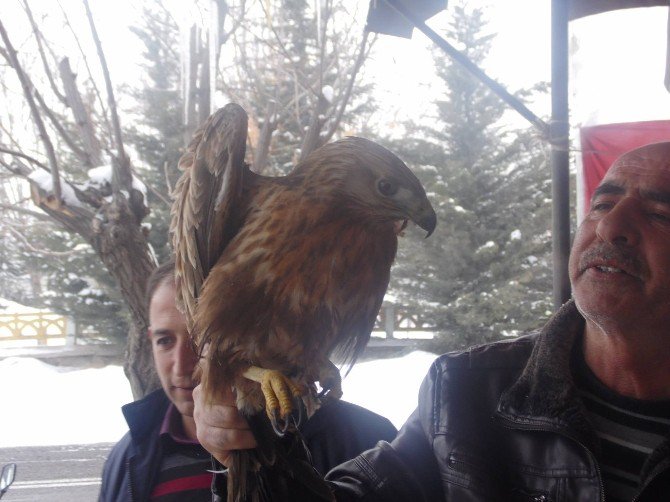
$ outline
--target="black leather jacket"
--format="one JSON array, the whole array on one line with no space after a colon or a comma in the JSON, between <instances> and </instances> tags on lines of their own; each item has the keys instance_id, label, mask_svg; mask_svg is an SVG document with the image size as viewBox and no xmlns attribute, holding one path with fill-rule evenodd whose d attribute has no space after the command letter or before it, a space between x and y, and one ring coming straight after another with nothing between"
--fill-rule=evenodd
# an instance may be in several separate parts
<instances>
[{"instance_id":1,"label":"black leather jacket","mask_svg":"<svg viewBox=\"0 0 670 502\"><path fill-rule=\"evenodd\" d=\"M392 443L379 443L377 447L334 469L327 476L339 501L360 500L371 501L477 501L596 502L604 499L601 477L597 462L598 446L573 383L570 368L572 346L581 338L584 322L573 303L569 302L536 334L444 355L436 360L421 387L418 407ZM643 469L643 486L635 501L670 501L670 444L667 440L650 457Z\"/></svg>"}]
</instances>

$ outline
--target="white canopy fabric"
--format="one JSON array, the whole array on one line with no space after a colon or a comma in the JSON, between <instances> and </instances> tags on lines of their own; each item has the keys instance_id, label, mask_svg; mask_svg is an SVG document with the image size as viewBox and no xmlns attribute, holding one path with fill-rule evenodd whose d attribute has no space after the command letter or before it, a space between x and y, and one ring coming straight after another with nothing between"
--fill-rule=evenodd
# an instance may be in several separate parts
<instances>
[{"instance_id":1,"label":"white canopy fabric","mask_svg":"<svg viewBox=\"0 0 670 502\"><path fill-rule=\"evenodd\" d=\"M569 5L569 18L572 20L590 15L597 14L609 11L630 8L661 6L670 6L669 0L570 0Z\"/></svg>"}]
</instances>

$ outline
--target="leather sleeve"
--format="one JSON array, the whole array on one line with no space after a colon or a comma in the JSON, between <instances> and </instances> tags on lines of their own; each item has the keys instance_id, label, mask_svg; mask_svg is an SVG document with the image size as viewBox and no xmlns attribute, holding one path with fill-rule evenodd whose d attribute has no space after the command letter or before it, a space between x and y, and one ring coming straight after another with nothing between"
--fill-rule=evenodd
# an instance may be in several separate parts
<instances>
[{"instance_id":1,"label":"leather sleeve","mask_svg":"<svg viewBox=\"0 0 670 502\"><path fill-rule=\"evenodd\" d=\"M435 380L440 377L437 366L433 365L420 390L418 407L391 443L379 441L375 447L332 469L325 478L338 502L360 501L371 502L432 502L444 499L436 459L432 447L435 395ZM318 499L303 486L297 484L292 487L292 499L296 502L314 502ZM221 500L224 493L225 476L217 473L214 478L214 500Z\"/></svg>"},{"instance_id":2,"label":"leather sleeve","mask_svg":"<svg viewBox=\"0 0 670 502\"><path fill-rule=\"evenodd\" d=\"M421 386L418 407L402 428L391 444L381 441L373 448L331 470L326 478L330 483L338 502L347 502L355 500L413 502L444 500L437 463L432 447L435 380L439 373L435 364Z\"/></svg>"}]
</instances>

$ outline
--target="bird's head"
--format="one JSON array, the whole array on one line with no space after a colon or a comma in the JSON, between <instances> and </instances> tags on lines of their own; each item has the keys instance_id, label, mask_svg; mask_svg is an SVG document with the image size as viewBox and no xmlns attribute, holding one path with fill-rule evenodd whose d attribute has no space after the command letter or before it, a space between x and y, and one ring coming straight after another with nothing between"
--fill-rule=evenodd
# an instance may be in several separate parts
<instances>
[{"instance_id":1,"label":"bird's head","mask_svg":"<svg viewBox=\"0 0 670 502\"><path fill-rule=\"evenodd\" d=\"M361 210L370 218L377 221L394 222L398 231L402 230L407 220L411 220L431 235L436 225L436 214L427 197L423 186L407 166L394 154L380 145L364 138L348 137L348 138L325 145L312 153L297 170L308 169L318 183L329 188L342 204L356 210Z\"/></svg>"}]
</instances>

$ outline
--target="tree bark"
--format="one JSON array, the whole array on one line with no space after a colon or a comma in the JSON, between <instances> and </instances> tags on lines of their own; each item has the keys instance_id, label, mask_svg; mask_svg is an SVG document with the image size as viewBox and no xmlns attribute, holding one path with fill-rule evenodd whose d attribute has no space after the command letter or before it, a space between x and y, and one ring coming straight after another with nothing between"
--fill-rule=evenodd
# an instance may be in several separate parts
<instances>
[{"instance_id":1,"label":"tree bark","mask_svg":"<svg viewBox=\"0 0 670 502\"><path fill-rule=\"evenodd\" d=\"M87 112L76 85L76 75L72 72L68 58L63 58L59 64L59 70L67 102L74 116L76 125L82 140L85 149L89 157L89 163L93 166L98 166L102 165L102 157L100 144L96 136L94 127Z\"/></svg>"},{"instance_id":2,"label":"tree bark","mask_svg":"<svg viewBox=\"0 0 670 502\"><path fill-rule=\"evenodd\" d=\"M125 222L133 217L131 207L122 198L103 207L103 214L107 217L105 222L98 218L94 219L94 247L110 272L117 282L130 313L132 322L127 340L124 370L129 380L134 397L138 399L160 386L154 367L149 340L146 335L149 322L145 297L146 281L155 266L153 260L149 254L146 238L138 225L129 225Z\"/></svg>"},{"instance_id":3,"label":"tree bark","mask_svg":"<svg viewBox=\"0 0 670 502\"><path fill-rule=\"evenodd\" d=\"M56 209L45 202L50 196L33 183L32 188L33 200L38 206L68 230L81 236L92 246L118 285L125 303L129 310L131 319L131 328L127 337L125 371L130 383L134 398L138 399L160 386L152 361L151 348L146 333L148 325L148 315L145 297L146 280L156 266L148 251L148 244L139 224L133 223L135 219L128 201L122 197L111 202L102 202L99 210L94 215L86 209L64 206Z\"/></svg>"},{"instance_id":4,"label":"tree bark","mask_svg":"<svg viewBox=\"0 0 670 502\"><path fill-rule=\"evenodd\" d=\"M301 146L301 149L299 161L303 161L307 156L321 145L320 134L323 127L324 121L322 117L324 115L329 103L323 95L323 94L320 90L317 104L312 114L311 120Z\"/></svg>"},{"instance_id":5,"label":"tree bark","mask_svg":"<svg viewBox=\"0 0 670 502\"><path fill-rule=\"evenodd\" d=\"M267 164L272 137L272 134L277 127L277 123L275 119L275 105L274 103L268 107L268 108L264 122L259 135L254 155L252 170L261 175L265 169Z\"/></svg>"}]
</instances>

